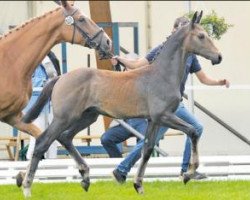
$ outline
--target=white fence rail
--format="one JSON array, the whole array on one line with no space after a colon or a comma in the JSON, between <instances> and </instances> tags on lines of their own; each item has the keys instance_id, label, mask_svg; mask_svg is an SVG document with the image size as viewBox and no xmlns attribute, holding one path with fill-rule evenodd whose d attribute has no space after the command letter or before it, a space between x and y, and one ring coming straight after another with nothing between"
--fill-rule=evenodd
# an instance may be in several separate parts
<instances>
[{"instance_id":1,"label":"white fence rail","mask_svg":"<svg viewBox=\"0 0 250 200\"><path fill-rule=\"evenodd\" d=\"M206 180L218 180L241 179L245 179L250 180L250 156L204 156L200 158L200 164L199 171L205 173L210 177ZM37 182L68 182L79 181L81 177L78 172L75 162L71 159L55 159L53 160L42 160L39 165L34 181ZM178 180L179 173L180 171L181 157L154 157L150 159L145 175L145 180ZM110 180L112 171L122 159L119 158L87 158L86 160L90 167L90 176L91 180ZM16 174L21 170L25 170L29 162L19 161L15 162L11 161L0 161L0 184L14 184ZM128 178L131 178L135 175L138 165L138 163L131 171Z\"/></svg>"},{"instance_id":2,"label":"white fence rail","mask_svg":"<svg viewBox=\"0 0 250 200\"><path fill-rule=\"evenodd\" d=\"M197 85L193 86L189 85L185 86L185 89L190 90L203 90L205 91L212 90L210 91L215 90L229 90L227 91L234 90L250 90L250 85L241 85L233 84L235 85L230 85L229 89L224 86L211 86Z\"/></svg>"}]
</instances>

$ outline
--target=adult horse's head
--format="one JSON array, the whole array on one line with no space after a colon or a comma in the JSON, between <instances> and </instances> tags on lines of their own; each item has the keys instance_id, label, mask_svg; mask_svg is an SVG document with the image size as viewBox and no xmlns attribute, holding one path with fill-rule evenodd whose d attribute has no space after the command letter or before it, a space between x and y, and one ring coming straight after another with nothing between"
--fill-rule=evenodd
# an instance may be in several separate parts
<instances>
[{"instance_id":1,"label":"adult horse's head","mask_svg":"<svg viewBox=\"0 0 250 200\"><path fill-rule=\"evenodd\" d=\"M61 34L65 40L70 41L71 41L72 45L73 43L80 44L87 47L98 50L100 58L102 59L106 58L110 58L112 55L111 51L112 49L112 41L104 31L103 29L98 26L95 22L83 14L79 9L74 6L74 1L55 1L57 4L62 6L64 21Z\"/></svg>"},{"instance_id":2,"label":"adult horse's head","mask_svg":"<svg viewBox=\"0 0 250 200\"><path fill-rule=\"evenodd\" d=\"M212 64L219 64L222 60L222 56L218 49L215 46L212 40L208 35L206 31L204 30L200 24L199 24L202 17L202 10L199 15L199 17L196 11L191 21L188 26L189 29L188 34L184 42L184 47L187 52L190 52L204 57L207 59L211 60Z\"/></svg>"}]
</instances>

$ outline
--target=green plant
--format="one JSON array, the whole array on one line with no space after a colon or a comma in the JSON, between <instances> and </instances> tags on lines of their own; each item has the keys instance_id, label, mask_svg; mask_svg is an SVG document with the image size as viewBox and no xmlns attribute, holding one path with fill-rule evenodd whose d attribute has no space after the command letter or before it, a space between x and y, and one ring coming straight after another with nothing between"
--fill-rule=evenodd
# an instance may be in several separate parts
<instances>
[{"instance_id":1,"label":"green plant","mask_svg":"<svg viewBox=\"0 0 250 200\"><path fill-rule=\"evenodd\" d=\"M227 32L227 30L234 25L226 23L225 19L222 17L218 17L217 13L213 10L212 11L210 14L203 16L200 23L211 37L215 39L219 40L223 34ZM194 12L193 11L191 12L184 15L184 16L189 17L187 18L192 19Z\"/></svg>"}]
</instances>

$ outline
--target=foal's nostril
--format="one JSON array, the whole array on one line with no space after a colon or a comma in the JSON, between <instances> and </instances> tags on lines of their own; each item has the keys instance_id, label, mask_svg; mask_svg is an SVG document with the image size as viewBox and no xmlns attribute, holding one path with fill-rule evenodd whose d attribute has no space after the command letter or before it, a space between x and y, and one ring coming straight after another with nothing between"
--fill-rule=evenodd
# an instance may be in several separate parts
<instances>
[{"instance_id":1,"label":"foal's nostril","mask_svg":"<svg viewBox=\"0 0 250 200\"><path fill-rule=\"evenodd\" d=\"M109 46L110 45L110 41L108 39L107 41L107 45Z\"/></svg>"},{"instance_id":2,"label":"foal's nostril","mask_svg":"<svg viewBox=\"0 0 250 200\"><path fill-rule=\"evenodd\" d=\"M222 60L222 55L219 54L218 59L219 62L223 61Z\"/></svg>"}]
</instances>

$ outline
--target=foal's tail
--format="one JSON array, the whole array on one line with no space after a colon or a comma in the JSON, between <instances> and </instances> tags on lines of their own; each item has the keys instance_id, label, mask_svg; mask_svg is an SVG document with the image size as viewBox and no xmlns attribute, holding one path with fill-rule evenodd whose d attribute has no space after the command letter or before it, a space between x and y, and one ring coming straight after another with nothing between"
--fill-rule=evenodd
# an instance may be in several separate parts
<instances>
[{"instance_id":1,"label":"foal's tail","mask_svg":"<svg viewBox=\"0 0 250 200\"><path fill-rule=\"evenodd\" d=\"M60 76L58 76L54 78L46 84L36 102L35 103L24 116L23 115L22 121L26 123L30 123L35 119L38 117L41 112L43 108L50 98L55 84L58 81L59 77Z\"/></svg>"}]
</instances>

